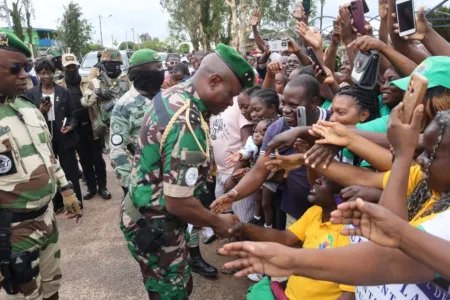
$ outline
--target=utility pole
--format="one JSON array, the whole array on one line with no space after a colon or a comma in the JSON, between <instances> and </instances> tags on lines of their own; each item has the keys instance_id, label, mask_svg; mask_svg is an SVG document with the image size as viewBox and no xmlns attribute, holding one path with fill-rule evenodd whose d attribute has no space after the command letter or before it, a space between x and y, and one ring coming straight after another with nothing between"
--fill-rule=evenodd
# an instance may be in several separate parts
<instances>
[{"instance_id":1,"label":"utility pole","mask_svg":"<svg viewBox=\"0 0 450 300\"><path fill-rule=\"evenodd\" d=\"M141 49L140 46L140 41L139 34L137 33L138 47L139 51Z\"/></svg>"},{"instance_id":2,"label":"utility pole","mask_svg":"<svg viewBox=\"0 0 450 300\"><path fill-rule=\"evenodd\" d=\"M128 52L129 48L127 34L127 30L125 30L126 38L126 49Z\"/></svg>"},{"instance_id":3,"label":"utility pole","mask_svg":"<svg viewBox=\"0 0 450 300\"><path fill-rule=\"evenodd\" d=\"M103 46L103 42L102 29L102 19L101 15L99 15L99 19L100 31L101 42L101 46Z\"/></svg>"},{"instance_id":4,"label":"utility pole","mask_svg":"<svg viewBox=\"0 0 450 300\"><path fill-rule=\"evenodd\" d=\"M135 39L134 28L131 28L131 29L133 36L133 43L135 43Z\"/></svg>"},{"instance_id":5,"label":"utility pole","mask_svg":"<svg viewBox=\"0 0 450 300\"><path fill-rule=\"evenodd\" d=\"M115 36L111 35L112 43L112 47L116 46L114 44L114 37Z\"/></svg>"},{"instance_id":6,"label":"utility pole","mask_svg":"<svg viewBox=\"0 0 450 300\"><path fill-rule=\"evenodd\" d=\"M11 23L9 10L7 3L7 0L4 0L4 5L3 5L5 12L7 20L8 25L8 29L11 31L12 29L12 25Z\"/></svg>"}]
</instances>

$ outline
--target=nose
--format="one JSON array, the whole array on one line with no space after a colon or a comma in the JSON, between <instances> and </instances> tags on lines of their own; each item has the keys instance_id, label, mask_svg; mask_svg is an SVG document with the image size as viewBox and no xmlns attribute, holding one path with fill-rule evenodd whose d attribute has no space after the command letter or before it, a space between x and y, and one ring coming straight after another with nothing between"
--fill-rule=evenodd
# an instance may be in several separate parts
<instances>
[{"instance_id":1,"label":"nose","mask_svg":"<svg viewBox=\"0 0 450 300\"><path fill-rule=\"evenodd\" d=\"M22 79L26 79L28 76L24 69L23 67L18 75L18 78Z\"/></svg>"},{"instance_id":2,"label":"nose","mask_svg":"<svg viewBox=\"0 0 450 300\"><path fill-rule=\"evenodd\" d=\"M337 118L338 119L336 115L336 114L333 113L331 116L329 121L332 122L337 122Z\"/></svg>"}]
</instances>

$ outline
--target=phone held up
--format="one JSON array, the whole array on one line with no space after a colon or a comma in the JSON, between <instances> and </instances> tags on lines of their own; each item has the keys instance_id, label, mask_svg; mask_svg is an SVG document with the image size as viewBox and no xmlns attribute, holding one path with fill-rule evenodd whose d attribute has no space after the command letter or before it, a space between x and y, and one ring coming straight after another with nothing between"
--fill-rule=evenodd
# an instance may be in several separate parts
<instances>
[{"instance_id":1,"label":"phone held up","mask_svg":"<svg viewBox=\"0 0 450 300\"><path fill-rule=\"evenodd\" d=\"M297 118L297 124L300 128L300 126L305 126L307 125L307 121L306 110L304 106L300 106L296 108Z\"/></svg>"},{"instance_id":2,"label":"phone held up","mask_svg":"<svg viewBox=\"0 0 450 300\"><path fill-rule=\"evenodd\" d=\"M41 103L45 104L49 104L51 100L52 99L48 96L41 98Z\"/></svg>"},{"instance_id":3,"label":"phone held up","mask_svg":"<svg viewBox=\"0 0 450 300\"><path fill-rule=\"evenodd\" d=\"M416 25L413 0L397 0L395 4L396 8L397 22L399 26L399 36L401 37L413 34L416 32Z\"/></svg>"},{"instance_id":4,"label":"phone held up","mask_svg":"<svg viewBox=\"0 0 450 300\"><path fill-rule=\"evenodd\" d=\"M269 47L270 51L275 52L280 52L287 51L288 49L288 41L280 40L276 40L272 41L269 41Z\"/></svg>"},{"instance_id":5,"label":"phone held up","mask_svg":"<svg viewBox=\"0 0 450 300\"><path fill-rule=\"evenodd\" d=\"M364 15L365 13L365 9L366 7L368 12L368 7L363 0L353 0L355 1L351 1L349 8L351 14L354 21L354 26L359 33L364 34L366 33L365 26L365 19Z\"/></svg>"},{"instance_id":6,"label":"phone held up","mask_svg":"<svg viewBox=\"0 0 450 300\"><path fill-rule=\"evenodd\" d=\"M307 54L311 59L313 63L320 67L320 68L322 72L321 76L326 76L326 72L319 60L316 53L315 52L312 47L308 47L307 50Z\"/></svg>"},{"instance_id":7,"label":"phone held up","mask_svg":"<svg viewBox=\"0 0 450 300\"><path fill-rule=\"evenodd\" d=\"M403 100L403 107L402 112L400 115L400 119L403 123L407 123L407 124L411 123L413 116L415 108L419 105L423 103L423 100L428 87L428 79L417 73L412 74L406 91L405 92Z\"/></svg>"}]
</instances>

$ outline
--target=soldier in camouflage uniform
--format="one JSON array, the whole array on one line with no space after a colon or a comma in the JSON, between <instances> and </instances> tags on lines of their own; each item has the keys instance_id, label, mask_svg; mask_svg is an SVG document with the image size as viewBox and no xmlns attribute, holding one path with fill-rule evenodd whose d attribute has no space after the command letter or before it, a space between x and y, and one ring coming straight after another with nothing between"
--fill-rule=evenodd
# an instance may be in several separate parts
<instances>
[{"instance_id":1,"label":"soldier in camouflage uniform","mask_svg":"<svg viewBox=\"0 0 450 300\"><path fill-rule=\"evenodd\" d=\"M211 226L219 236L228 236L228 230L236 221L236 217L230 214L216 215L203 207L198 199L199 193L204 186L209 169L210 160L209 131L206 119L209 113L218 114L233 104L233 97L238 95L243 88L252 86L254 82L254 73L250 65L231 47L219 44L216 51L205 58L199 70L192 79L164 91L155 96L144 118L136 152L134 159L129 193L125 196L121 217L121 227L131 253L140 264L145 286L151 300L187 299L192 289L192 278L187 258L188 250L186 246L189 236L188 223L200 226Z\"/></svg>"},{"instance_id":2,"label":"soldier in camouflage uniform","mask_svg":"<svg viewBox=\"0 0 450 300\"><path fill-rule=\"evenodd\" d=\"M130 89L131 85L126 74L122 72L121 68L122 62L122 58L120 52L115 49L105 49L102 54L100 67L100 75L89 81L88 87L81 100L82 107L89 108L89 114L91 119L92 127L95 139L104 138L107 148L109 148L109 133L110 121L113 109L117 101ZM111 195L106 187L99 187L99 194L105 199L110 199Z\"/></svg>"},{"instance_id":3,"label":"soldier in camouflage uniform","mask_svg":"<svg viewBox=\"0 0 450 300\"><path fill-rule=\"evenodd\" d=\"M56 69L54 76L54 78L55 82L56 82L64 78L63 68L62 63L62 57L64 53L63 49L62 48L53 46L48 49L46 53L47 58L52 61Z\"/></svg>"},{"instance_id":4,"label":"soldier in camouflage uniform","mask_svg":"<svg viewBox=\"0 0 450 300\"><path fill-rule=\"evenodd\" d=\"M79 218L81 214L77 199L62 169L52 153L50 134L43 116L31 101L21 96L26 88L27 73L30 69L26 62L26 57L31 57L31 51L11 32L0 29L0 181L0 262L0 280L8 295L6 299L59 299L59 291L61 275L58 231L53 210L52 199L59 188L63 195L66 210L76 213L70 216ZM20 272L20 265L26 272Z\"/></svg>"}]
</instances>

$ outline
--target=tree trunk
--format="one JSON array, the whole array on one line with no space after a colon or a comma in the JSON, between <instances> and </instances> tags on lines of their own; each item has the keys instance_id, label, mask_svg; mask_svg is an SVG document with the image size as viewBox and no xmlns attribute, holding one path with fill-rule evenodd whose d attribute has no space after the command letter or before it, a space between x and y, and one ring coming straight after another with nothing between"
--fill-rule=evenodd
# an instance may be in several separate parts
<instances>
[{"instance_id":1,"label":"tree trunk","mask_svg":"<svg viewBox=\"0 0 450 300\"><path fill-rule=\"evenodd\" d=\"M237 9L236 0L228 0L225 2L229 5L231 13L231 31L232 37L231 46L236 49L238 49L239 45L239 27L237 15Z\"/></svg>"}]
</instances>

